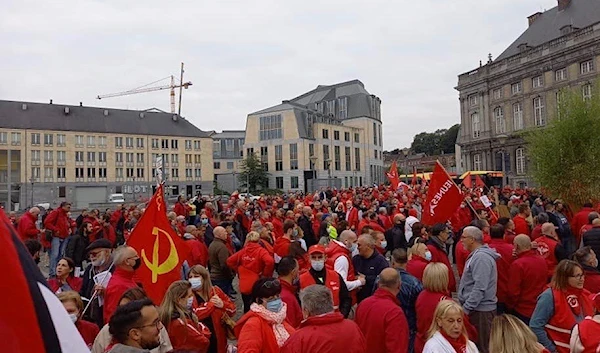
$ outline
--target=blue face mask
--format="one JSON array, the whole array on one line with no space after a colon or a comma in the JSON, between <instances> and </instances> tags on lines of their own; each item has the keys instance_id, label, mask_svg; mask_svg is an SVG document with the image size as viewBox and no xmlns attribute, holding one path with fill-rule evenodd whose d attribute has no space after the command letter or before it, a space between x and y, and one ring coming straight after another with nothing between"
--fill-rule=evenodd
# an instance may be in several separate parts
<instances>
[{"instance_id":1,"label":"blue face mask","mask_svg":"<svg viewBox=\"0 0 600 353\"><path fill-rule=\"evenodd\" d=\"M431 261L432 259L432 253L430 251L426 251L425 254L425 258L427 261Z\"/></svg>"},{"instance_id":2,"label":"blue face mask","mask_svg":"<svg viewBox=\"0 0 600 353\"><path fill-rule=\"evenodd\" d=\"M279 298L278 298L268 301L267 300L266 306L267 310L271 311L272 312L277 313L281 310L282 304L282 300Z\"/></svg>"},{"instance_id":3,"label":"blue face mask","mask_svg":"<svg viewBox=\"0 0 600 353\"><path fill-rule=\"evenodd\" d=\"M208 224L208 220L207 218L203 218L202 220L201 218L201 223L204 225Z\"/></svg>"}]
</instances>

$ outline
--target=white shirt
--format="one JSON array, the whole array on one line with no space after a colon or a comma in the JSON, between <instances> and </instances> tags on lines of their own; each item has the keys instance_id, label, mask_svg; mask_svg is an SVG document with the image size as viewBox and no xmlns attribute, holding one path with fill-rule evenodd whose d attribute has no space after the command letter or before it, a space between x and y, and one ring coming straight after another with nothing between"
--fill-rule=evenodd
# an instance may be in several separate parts
<instances>
[{"instance_id":1,"label":"white shirt","mask_svg":"<svg viewBox=\"0 0 600 353\"><path fill-rule=\"evenodd\" d=\"M412 225L419 221L418 218L417 218L413 216L410 216L406 218L405 227L405 237L407 242L409 242L413 235L412 230Z\"/></svg>"},{"instance_id":2,"label":"white shirt","mask_svg":"<svg viewBox=\"0 0 600 353\"><path fill-rule=\"evenodd\" d=\"M348 291L351 291L362 286L361 282L360 280L348 281L349 262L345 256L339 256L334 263L334 269L343 279L347 287ZM345 248L344 244L336 240L332 240L332 241Z\"/></svg>"}]
</instances>

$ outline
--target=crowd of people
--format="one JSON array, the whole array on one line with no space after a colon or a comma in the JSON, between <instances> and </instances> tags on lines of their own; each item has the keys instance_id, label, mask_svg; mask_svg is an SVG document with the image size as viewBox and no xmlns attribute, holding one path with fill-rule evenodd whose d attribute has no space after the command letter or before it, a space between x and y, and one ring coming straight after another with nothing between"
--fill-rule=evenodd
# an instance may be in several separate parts
<instances>
[{"instance_id":1,"label":"crowd of people","mask_svg":"<svg viewBox=\"0 0 600 353\"><path fill-rule=\"evenodd\" d=\"M418 185L398 190L385 186L324 190L308 195L293 193L277 196L263 196L253 201L234 193L227 202L210 198L179 199L167 216L173 229L190 248L180 279L170 285L161 303L153 303L136 280L136 271L141 265L140 255L125 243L145 210L135 206L103 210L85 210L74 220L68 202L45 214L39 226L40 210L35 207L19 218L10 215L16 230L37 262L44 251L49 255L49 288L56 293L81 335L93 353L189 352L292 353L300 352L489 353L567 353L598 352L600 342L600 273L596 255L600 250L600 216L592 203L586 204L574 214L561 200L552 200L531 189L463 189L464 201L447 223L425 224L421 222L427 186Z\"/></svg>"}]
</instances>

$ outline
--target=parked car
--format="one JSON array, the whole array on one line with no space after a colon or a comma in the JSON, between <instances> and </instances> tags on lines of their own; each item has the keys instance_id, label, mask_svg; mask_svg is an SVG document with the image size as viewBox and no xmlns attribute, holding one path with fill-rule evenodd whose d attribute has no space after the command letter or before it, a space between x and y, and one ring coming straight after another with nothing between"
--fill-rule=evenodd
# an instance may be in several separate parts
<instances>
[{"instance_id":1,"label":"parked car","mask_svg":"<svg viewBox=\"0 0 600 353\"><path fill-rule=\"evenodd\" d=\"M247 198L251 201L255 201L259 199L261 197L259 196L255 196L249 193L240 193L239 196L240 200L242 200L246 201L246 197Z\"/></svg>"},{"instance_id":2,"label":"parked car","mask_svg":"<svg viewBox=\"0 0 600 353\"><path fill-rule=\"evenodd\" d=\"M116 194L110 194L108 198L108 202L111 203L124 203L125 201L124 195L122 193L118 193Z\"/></svg>"}]
</instances>

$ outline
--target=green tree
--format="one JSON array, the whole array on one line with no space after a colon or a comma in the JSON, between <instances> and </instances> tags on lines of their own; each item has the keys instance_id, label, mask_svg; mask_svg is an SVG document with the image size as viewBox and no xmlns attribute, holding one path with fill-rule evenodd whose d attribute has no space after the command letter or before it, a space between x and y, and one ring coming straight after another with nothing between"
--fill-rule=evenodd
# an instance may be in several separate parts
<instances>
[{"instance_id":1,"label":"green tree","mask_svg":"<svg viewBox=\"0 0 600 353\"><path fill-rule=\"evenodd\" d=\"M249 192L254 193L257 191L259 186L265 189L268 183L268 179L269 173L266 171L264 169L259 158L255 154L251 153L241 162L241 172L238 177L240 185L240 190L247 190L249 182Z\"/></svg>"},{"instance_id":2,"label":"green tree","mask_svg":"<svg viewBox=\"0 0 600 353\"><path fill-rule=\"evenodd\" d=\"M458 133L460 128L460 124L455 124L444 133L441 137L440 142L440 147L439 145L441 151L447 154L455 152L455 145Z\"/></svg>"},{"instance_id":3,"label":"green tree","mask_svg":"<svg viewBox=\"0 0 600 353\"><path fill-rule=\"evenodd\" d=\"M528 143L528 154L532 162L530 167L533 177L550 196L562 199L574 206L579 206L590 200L597 200L600 193L600 142L600 97L599 82L597 82L591 99L583 99L582 88L578 87L571 90L564 90L560 92L560 103L554 118L549 121L548 126L542 129L531 129L523 135Z\"/></svg>"}]
</instances>

